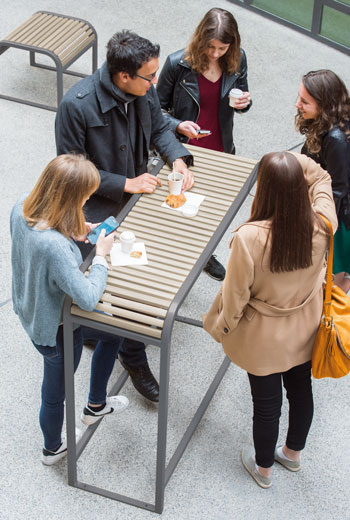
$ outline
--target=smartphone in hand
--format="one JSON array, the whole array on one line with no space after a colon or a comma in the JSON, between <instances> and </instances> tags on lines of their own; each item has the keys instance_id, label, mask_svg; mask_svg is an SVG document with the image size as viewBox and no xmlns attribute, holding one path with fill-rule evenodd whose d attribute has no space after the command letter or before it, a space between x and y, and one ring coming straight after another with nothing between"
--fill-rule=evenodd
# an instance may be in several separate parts
<instances>
[{"instance_id":1,"label":"smartphone in hand","mask_svg":"<svg viewBox=\"0 0 350 520\"><path fill-rule=\"evenodd\" d=\"M103 229L107 230L106 231L106 236L113 232L113 231L119 227L119 224L116 219L112 216L110 216L103 222L100 225L93 229L88 233L87 238L91 244L95 245L102 230Z\"/></svg>"}]
</instances>

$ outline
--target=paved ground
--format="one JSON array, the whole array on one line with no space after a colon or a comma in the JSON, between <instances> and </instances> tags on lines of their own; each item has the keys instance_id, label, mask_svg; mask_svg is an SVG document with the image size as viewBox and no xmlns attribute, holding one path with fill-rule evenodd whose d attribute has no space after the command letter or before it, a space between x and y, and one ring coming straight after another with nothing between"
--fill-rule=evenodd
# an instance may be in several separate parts
<instances>
[{"instance_id":1,"label":"paved ground","mask_svg":"<svg viewBox=\"0 0 350 520\"><path fill-rule=\"evenodd\" d=\"M349 502L350 429L349 412L350 379L315 382L315 416L303 462L303 471L293 475L280 467L275 467L273 487L269 490L259 489L240 465L241 446L251 442L251 402L245 373L232 365L166 489L164 519L229 520L277 519L341 520L350 519ZM51 468L43 467L39 461L42 439L37 420L40 394L41 361L25 334L12 310L11 293L9 218L10 209L20 194L31 189L42 169L55 154L53 127L54 113L6 101L0 99L1 245L0 259L1 374L2 416L0 452L1 474L0 518L5 520L112 519L156 519L157 515L68 487L66 481L66 462ZM264 153L292 148L303 140L293 128L294 105L301 76L307 71L325 67L334 69L350 85L349 57L223 0L217 0L215 5L230 9L237 17L249 65L249 82L254 104L249 113L235 119L235 140L238 154L258 158ZM1 4L0 36L4 36L40 8L87 19L94 25L99 36L99 64L103 62L107 40L117 30L128 27L162 45L161 65L168 53L185 45L195 26L212 4L209 0L133 2L54 0L3 0ZM132 403L123 416L105 421L79 463L80 478L110 489L132 494L141 499L153 501L156 407L138 397L128 381L124 391ZM168 452L171 455L203 393L223 357L219 346L201 331L181 325L174 329ZM30 68L27 53L11 50L1 56L0 92L29 96L41 102L54 103L56 98L54 73ZM218 289L218 284L202 274L185 303L186 311L197 317L208 308ZM90 352L85 350L76 378L78 413L86 400ZM216 252L223 263L227 260L229 239L235 226L248 217L251 200L250 196ZM157 349L151 347L149 355L151 366L157 373L159 354ZM90 57L84 56L76 66L82 72L90 70ZM286 433L287 415L284 407L281 423L281 441ZM75 80L69 76L64 83L68 89ZM117 364L114 376L121 370Z\"/></svg>"}]
</instances>

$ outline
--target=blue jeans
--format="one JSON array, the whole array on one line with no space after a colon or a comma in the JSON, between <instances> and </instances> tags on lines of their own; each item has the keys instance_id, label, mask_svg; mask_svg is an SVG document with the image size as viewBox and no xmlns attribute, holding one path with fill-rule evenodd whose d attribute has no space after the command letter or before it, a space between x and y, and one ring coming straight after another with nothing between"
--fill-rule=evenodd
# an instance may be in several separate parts
<instances>
[{"instance_id":1,"label":"blue jeans","mask_svg":"<svg viewBox=\"0 0 350 520\"><path fill-rule=\"evenodd\" d=\"M63 327L60 326L57 333L55 347L38 345L33 342L34 346L44 357L44 371L41 395L42 399L39 417L40 426L44 437L44 448L55 452L62 442L61 435L64 416L64 402L65 398L64 379L63 334ZM88 400L90 404L103 404L106 399L107 385L122 341L120 337L86 327L80 327L74 331L74 373L78 367L81 357L84 339L99 340L92 356L91 366L90 389Z\"/></svg>"}]
</instances>

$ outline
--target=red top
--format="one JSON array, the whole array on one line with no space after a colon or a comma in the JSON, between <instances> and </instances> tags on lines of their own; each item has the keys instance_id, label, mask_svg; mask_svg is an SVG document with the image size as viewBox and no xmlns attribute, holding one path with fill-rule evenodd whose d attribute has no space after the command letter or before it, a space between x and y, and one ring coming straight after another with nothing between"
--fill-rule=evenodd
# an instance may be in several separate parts
<instances>
[{"instance_id":1,"label":"red top","mask_svg":"<svg viewBox=\"0 0 350 520\"><path fill-rule=\"evenodd\" d=\"M221 88L222 76L215 82L206 79L203 75L199 75L198 81L200 92L200 111L197 123L202 130L209 130L213 133L208 136L198 139L190 139L189 144L205 148L223 152L224 150L222 142L221 132L219 122L219 105Z\"/></svg>"}]
</instances>

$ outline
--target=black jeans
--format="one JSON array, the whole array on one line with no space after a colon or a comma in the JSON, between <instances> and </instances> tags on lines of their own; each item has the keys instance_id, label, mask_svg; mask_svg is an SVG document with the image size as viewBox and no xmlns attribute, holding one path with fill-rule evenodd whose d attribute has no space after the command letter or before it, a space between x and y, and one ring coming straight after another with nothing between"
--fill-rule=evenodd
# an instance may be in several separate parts
<instances>
[{"instance_id":1,"label":"black jeans","mask_svg":"<svg viewBox=\"0 0 350 520\"><path fill-rule=\"evenodd\" d=\"M274 462L274 453L278 437L282 402L282 380L287 393L287 398L289 402L289 424L286 442L288 448L297 451L304 449L313 416L313 400L311 380L311 360L301 365L296 366L284 373L277 373L266 376L256 376L248 373L250 383L254 409L253 420L253 437L256 455L256 464L265 468L271 467Z\"/></svg>"}]
</instances>

